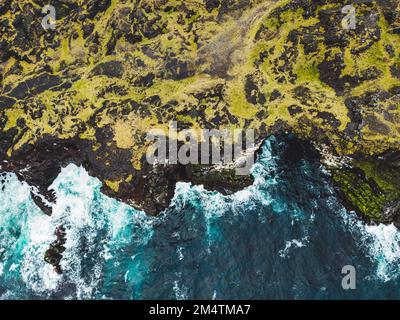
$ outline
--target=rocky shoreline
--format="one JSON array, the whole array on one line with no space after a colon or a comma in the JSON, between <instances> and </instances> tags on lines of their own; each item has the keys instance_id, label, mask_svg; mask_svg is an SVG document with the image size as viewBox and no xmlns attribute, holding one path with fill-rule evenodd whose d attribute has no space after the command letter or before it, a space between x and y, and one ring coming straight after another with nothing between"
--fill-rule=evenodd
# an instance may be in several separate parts
<instances>
[{"instance_id":1,"label":"rocky shoreline","mask_svg":"<svg viewBox=\"0 0 400 320\"><path fill-rule=\"evenodd\" d=\"M64 166L73 163L84 168L103 183L102 192L153 215L167 208L173 196L176 182L185 180L228 195L254 182L251 177L237 178L229 166L220 171L210 166L152 166L145 161L146 135L153 128L166 129L171 121L176 121L180 130L192 128L256 130L256 145L271 135L290 131L299 139L313 144L320 154L344 203L370 223L394 223L399 227L400 167L400 3L395 1L352 3L357 14L355 29L343 28L343 3L332 0L315 1L307 0L203 0L188 2L171 0L130 2L109 0L59 3L56 8L57 18L55 30L45 30L41 27L43 0L13 2L8 0L0 3L0 171L12 172L33 187L32 199L47 214L51 214L51 205L56 199L48 188ZM62 237L56 241L47 258L57 269Z\"/></svg>"},{"instance_id":2,"label":"rocky shoreline","mask_svg":"<svg viewBox=\"0 0 400 320\"><path fill-rule=\"evenodd\" d=\"M147 171L133 174L140 177L128 188L122 188L117 192L110 190L103 181L102 192L109 196L120 200L151 215L156 215L168 208L174 195L176 182L190 182L195 185L202 184L206 190L217 191L226 195L243 189L254 182L251 176L235 176L235 170L231 167L225 168L200 165L170 165L149 167ZM33 201L46 214L51 215L51 207L57 200L54 194L49 187L64 167L71 163L84 167L90 174L102 180L101 171L96 171L102 163L90 162L97 158L82 152L90 149L76 141L56 141L49 137L34 146L28 146L24 148L13 158L7 158L0 167L3 171L14 172L20 180L28 183L37 191L31 193ZM359 154L348 163L350 158L344 163L335 163L331 161L324 167L332 174L332 181L339 197L346 208L356 212L361 219L370 224L381 223L388 224L392 223L400 229L400 199L386 202L378 202L383 214L379 217L369 217L363 213L363 208L358 207L353 199L348 197L354 192L358 195L362 195L363 191L357 189L363 184L371 188L370 199L362 199L364 204L382 195L384 191L371 179L367 177L359 168L351 166L351 162L364 160ZM295 136L290 141L291 145L287 147L288 153L282 159L299 159L303 157L311 157L317 159L323 164L326 158L332 158L332 154L320 151L307 140L302 140L279 126L273 134L279 139L286 141L289 134ZM64 248L66 233L61 225L55 230L56 239L45 253L45 260L52 265L57 273L62 273L60 265ZM389 152L371 160L375 163L380 162L383 166L396 170L400 168L400 152ZM355 190L346 190L341 180L335 180L338 171L349 177L353 175L357 178L351 182ZM257 144L261 146L265 138L258 137ZM255 153L256 159L261 147Z\"/></svg>"},{"instance_id":3,"label":"rocky shoreline","mask_svg":"<svg viewBox=\"0 0 400 320\"><path fill-rule=\"evenodd\" d=\"M87 145L85 141L73 140L56 140L51 137L47 137L34 146L28 145L10 157L5 157L0 166L0 170L15 173L21 181L26 182L37 191L32 193L32 198L45 214L51 215L51 209L50 205L56 201L55 195L49 188L63 168L72 163L78 166L83 166L89 173L103 182L102 192L109 196L120 200L151 215L157 215L168 207L174 195L176 182L190 182L195 185L203 184L206 190L219 192L226 195L240 190L252 184L254 180L251 176L236 176L234 167L230 166L196 165L144 165L142 171L124 172L133 174L136 179L115 191L108 187L105 181L107 177L103 174L102 161L96 161L97 157L91 153L92 147ZM354 175L354 193L360 185L364 184L370 189L372 198L382 196L384 192L374 179L359 168L353 164L372 163L385 170L393 171L391 173L394 183L398 182L397 171L400 167L400 153L396 151L389 151L375 157L366 157L360 154L347 157L344 162L340 162L341 158L325 150L330 148L324 145L325 152L315 144L314 152L318 153L322 163L331 174L339 195L348 208L356 211L368 222L394 223L399 226L400 213L398 209L400 200L382 202L382 217L368 216L349 197L350 190L345 190L344 182L338 178L344 175L349 177ZM270 135L283 136L288 135L288 128L276 127ZM254 155L256 161L261 144L269 136L259 136L255 144L259 146ZM119 162L114 161L115 165L108 168L117 177L121 168ZM372 199L363 199L365 204ZM312 143L308 140L302 140L306 143Z\"/></svg>"}]
</instances>

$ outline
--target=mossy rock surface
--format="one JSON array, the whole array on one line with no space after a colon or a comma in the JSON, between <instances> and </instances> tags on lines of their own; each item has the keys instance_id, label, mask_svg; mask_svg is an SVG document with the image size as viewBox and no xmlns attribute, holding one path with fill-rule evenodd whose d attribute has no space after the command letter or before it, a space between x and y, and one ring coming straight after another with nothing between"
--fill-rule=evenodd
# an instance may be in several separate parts
<instances>
[{"instance_id":1,"label":"mossy rock surface","mask_svg":"<svg viewBox=\"0 0 400 320\"><path fill-rule=\"evenodd\" d=\"M385 210L396 208L399 192L399 175L380 167L378 159L389 152L396 158L400 148L400 3L396 0L363 2L324 0L267 1L263 0L226 0L64 1L56 5L56 29L46 31L41 27L42 7L48 2L37 0L6 1L0 3L0 157L2 169L17 172L20 178L38 187L44 193L63 165L69 162L81 164L104 183L103 192L154 214L167 207L177 181L193 181L190 170L184 166L153 168L143 159L148 146L143 137L154 127L168 129L169 121L178 121L178 128L256 129L258 142L279 130L288 130L339 158L346 158L351 174L332 168L333 179L349 201L363 214L377 221L391 221L383 217ZM342 7L351 3L356 11L356 30L344 29ZM221 183L228 179L236 189L238 184L227 174L222 174ZM219 180L214 173L210 181Z\"/></svg>"}]
</instances>

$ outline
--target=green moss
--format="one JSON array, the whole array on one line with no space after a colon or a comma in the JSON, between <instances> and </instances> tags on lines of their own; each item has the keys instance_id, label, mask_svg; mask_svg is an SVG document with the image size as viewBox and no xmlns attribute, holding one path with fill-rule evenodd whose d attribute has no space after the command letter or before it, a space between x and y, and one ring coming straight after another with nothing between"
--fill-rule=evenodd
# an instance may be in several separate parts
<instances>
[{"instance_id":1,"label":"green moss","mask_svg":"<svg viewBox=\"0 0 400 320\"><path fill-rule=\"evenodd\" d=\"M334 1L318 6L313 13L310 6L288 0L273 1L257 0L232 0L208 13L203 0L183 1L178 0L160 1L153 0L130 2L113 0L106 10L97 14L92 21L75 19L75 13L57 21L57 31L51 40L47 40L42 33L32 33L30 41L36 45L24 52L15 40L16 30L12 23L18 13L9 11L0 17L0 22L11 27L1 36L13 50L13 57L0 65L5 75L1 86L9 91L46 69L63 79L63 87L50 89L35 95L28 94L10 107L1 111L6 121L0 131L4 132L17 127L21 136L7 152L10 156L26 143L35 143L47 134L61 139L76 137L93 141L94 148L99 148L95 132L109 130L109 135L104 143L131 153L131 160L134 167L140 171L142 158L146 150L143 137L148 130L158 126L167 130L170 120L179 120L194 128L210 124L214 127L229 128L248 126L257 129L263 126L268 130L278 123L284 123L301 137L317 143L323 141L341 156L357 153L376 156L387 150L400 150L400 102L395 94L389 92L400 83L391 71L391 66L400 64L400 35L393 32L399 23L389 23L385 18L385 7L378 3L356 4L358 21L363 24L373 12L378 14L377 23L356 32L333 27L340 22L339 11L342 5ZM350 202L369 218L379 219L384 205L399 196L399 176L375 162L367 161L352 163L363 174L363 178L352 171L335 171L334 178ZM94 76L92 72L97 65L113 60L120 61L122 70L120 78L98 75ZM361 118L360 123L351 123L347 100L355 101ZM90 23L95 27L91 35L83 37L83 26ZM80 14L87 14L89 9L85 1L80 1ZM364 79L363 74L374 68L379 72L373 77ZM246 90L248 78L255 80L250 93ZM376 92L379 100L370 102L369 92ZM24 6L32 1L21 0L16 7L16 11ZM266 98L255 102L248 95L255 94ZM41 113L32 115L31 104L41 109ZM123 181L112 177L110 186L117 192L115 181ZM150 75L152 80L143 84L140 80ZM324 121L321 114L330 116L334 121ZM294 114L289 112L292 106L302 111ZM374 41L369 48L361 50L368 41ZM360 132L347 132L351 128L360 127ZM319 20L320 14L324 14L326 19ZM136 13L141 17L130 20Z\"/></svg>"},{"instance_id":2,"label":"green moss","mask_svg":"<svg viewBox=\"0 0 400 320\"><path fill-rule=\"evenodd\" d=\"M400 173L395 165L388 159L382 160L376 159L374 160L354 162L351 169L346 168L333 170L333 179L343 192L347 200L354 206L366 217L376 221L381 221L385 206L400 198Z\"/></svg>"},{"instance_id":3,"label":"green moss","mask_svg":"<svg viewBox=\"0 0 400 320\"><path fill-rule=\"evenodd\" d=\"M365 217L377 221L381 219L385 201L385 197L382 195L376 194L369 183L358 176L352 171L344 169L338 169L333 171L333 179L337 185L338 185L347 201L360 213Z\"/></svg>"}]
</instances>

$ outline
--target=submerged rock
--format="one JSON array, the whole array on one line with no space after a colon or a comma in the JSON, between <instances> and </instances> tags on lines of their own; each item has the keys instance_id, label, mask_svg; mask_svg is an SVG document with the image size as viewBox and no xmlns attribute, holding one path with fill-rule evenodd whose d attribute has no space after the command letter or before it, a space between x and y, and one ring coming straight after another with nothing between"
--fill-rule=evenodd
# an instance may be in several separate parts
<instances>
[{"instance_id":1,"label":"submerged rock","mask_svg":"<svg viewBox=\"0 0 400 320\"><path fill-rule=\"evenodd\" d=\"M66 243L66 232L64 227L62 226L56 228L54 235L56 236L56 240L52 243L51 243L49 248L45 253L44 260L48 263L54 266L54 270L59 274L63 273L60 264L62 258L62 254L65 250L64 244Z\"/></svg>"}]
</instances>

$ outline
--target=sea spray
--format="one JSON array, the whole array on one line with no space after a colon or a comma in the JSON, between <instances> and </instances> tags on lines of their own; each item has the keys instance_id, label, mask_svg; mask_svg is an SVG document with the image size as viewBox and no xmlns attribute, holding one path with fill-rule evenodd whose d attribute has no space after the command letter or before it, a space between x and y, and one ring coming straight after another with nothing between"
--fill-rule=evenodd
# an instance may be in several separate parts
<instances>
[{"instance_id":1,"label":"sea spray","mask_svg":"<svg viewBox=\"0 0 400 320\"><path fill-rule=\"evenodd\" d=\"M58 277L53 271L51 266L46 263L43 258L45 251L52 240L53 227L49 217L43 214L34 204L30 197L30 188L27 184L19 182L17 178L14 174L2 174L0 186L0 260L2 267L2 271L0 275L0 296L5 299L10 298L29 298L32 294L35 298L36 294L43 296L48 296L44 293L56 289Z\"/></svg>"}]
</instances>

